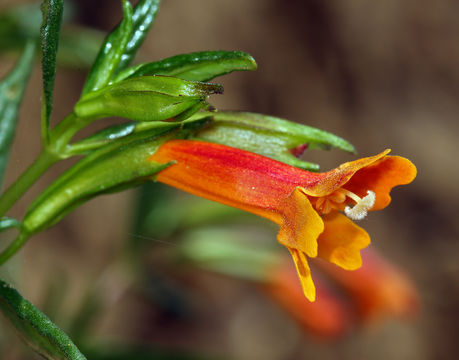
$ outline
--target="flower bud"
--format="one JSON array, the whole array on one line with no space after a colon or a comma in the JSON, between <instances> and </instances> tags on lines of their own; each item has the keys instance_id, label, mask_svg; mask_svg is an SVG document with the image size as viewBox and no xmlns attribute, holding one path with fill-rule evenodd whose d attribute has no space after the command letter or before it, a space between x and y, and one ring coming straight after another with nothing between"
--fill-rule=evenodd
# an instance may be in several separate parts
<instances>
[{"instance_id":1,"label":"flower bud","mask_svg":"<svg viewBox=\"0 0 459 360\"><path fill-rule=\"evenodd\" d=\"M125 80L103 88L85 95L75 106L74 111L79 118L102 118L112 116L117 116L137 121L161 121L177 116L193 108L197 111L201 107L205 106L209 95L223 92L222 86L215 84L187 81L178 78L163 76L144 76Z\"/></svg>"}]
</instances>

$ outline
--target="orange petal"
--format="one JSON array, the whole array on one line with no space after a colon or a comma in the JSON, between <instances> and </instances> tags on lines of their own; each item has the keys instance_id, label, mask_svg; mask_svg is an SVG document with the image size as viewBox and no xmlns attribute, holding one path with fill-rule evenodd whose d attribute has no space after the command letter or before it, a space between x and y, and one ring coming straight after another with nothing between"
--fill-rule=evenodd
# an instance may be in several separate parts
<instances>
[{"instance_id":1,"label":"orange petal","mask_svg":"<svg viewBox=\"0 0 459 360\"><path fill-rule=\"evenodd\" d=\"M285 201L282 208L283 220L280 230L277 236L278 241L285 246L289 248L296 249L310 257L317 257L317 239L324 229L324 225L322 219L313 208L307 197L303 192L301 188L297 187L288 197Z\"/></svg>"},{"instance_id":2,"label":"orange petal","mask_svg":"<svg viewBox=\"0 0 459 360\"><path fill-rule=\"evenodd\" d=\"M360 268L362 265L360 250L366 247L370 244L370 238L367 232L355 224L344 215L336 212L332 214L323 216L325 224L325 229L318 239L318 256L335 264L346 270L354 270Z\"/></svg>"},{"instance_id":3,"label":"orange petal","mask_svg":"<svg viewBox=\"0 0 459 360\"><path fill-rule=\"evenodd\" d=\"M346 184L345 188L360 196L364 196L367 190L372 190L376 195L376 203L370 210L377 210L385 208L391 202L390 192L393 187L399 185L407 184L413 181L416 176L417 171L415 166L407 159L399 156L386 156L378 161L358 171L352 179Z\"/></svg>"},{"instance_id":4,"label":"orange petal","mask_svg":"<svg viewBox=\"0 0 459 360\"><path fill-rule=\"evenodd\" d=\"M369 166L385 156L391 150L387 149L379 154L371 157L362 158L351 162L347 162L342 164L338 167L328 172L317 174L322 178L309 186L304 186L304 192L310 196L319 197L329 195L349 181L357 171Z\"/></svg>"},{"instance_id":5,"label":"orange petal","mask_svg":"<svg viewBox=\"0 0 459 360\"><path fill-rule=\"evenodd\" d=\"M296 267L297 272L299 277L302 289L305 296L309 301L314 302L316 297L316 292L314 284L312 278L306 255L302 252L292 248L288 248L291 254Z\"/></svg>"}]
</instances>

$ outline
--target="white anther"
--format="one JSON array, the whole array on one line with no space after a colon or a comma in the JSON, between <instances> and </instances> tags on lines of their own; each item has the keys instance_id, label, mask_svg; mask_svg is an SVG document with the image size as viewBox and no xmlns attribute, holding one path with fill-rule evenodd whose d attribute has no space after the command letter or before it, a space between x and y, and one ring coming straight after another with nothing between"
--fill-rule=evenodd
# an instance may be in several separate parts
<instances>
[{"instance_id":1,"label":"white anther","mask_svg":"<svg viewBox=\"0 0 459 360\"><path fill-rule=\"evenodd\" d=\"M376 197L374 192L369 190L367 193L368 195L358 200L356 200L356 204L351 208L350 206L346 206L344 210L346 216L353 220L360 220L364 219L367 214L367 211L373 207L375 203Z\"/></svg>"}]
</instances>

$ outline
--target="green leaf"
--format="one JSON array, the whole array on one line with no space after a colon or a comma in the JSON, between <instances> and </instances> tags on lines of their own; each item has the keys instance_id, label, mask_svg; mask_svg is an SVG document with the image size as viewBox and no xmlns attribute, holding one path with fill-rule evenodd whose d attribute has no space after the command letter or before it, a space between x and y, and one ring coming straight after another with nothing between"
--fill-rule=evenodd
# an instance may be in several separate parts
<instances>
[{"instance_id":1,"label":"green leaf","mask_svg":"<svg viewBox=\"0 0 459 360\"><path fill-rule=\"evenodd\" d=\"M162 143L172 138L183 138L206 124L207 119L198 120L180 123L157 123L156 126L144 131L138 131L114 141L103 147L94 151L77 163L63 174L36 199L29 208L22 222L22 228L24 236L33 234L54 224L69 212L90 199L101 194L115 192L139 185L143 182L153 180L155 174L171 164L157 164L148 160L149 156L153 154ZM9 246L15 251L26 241L19 238ZM14 252L8 248L6 252L11 256Z\"/></svg>"},{"instance_id":2,"label":"green leaf","mask_svg":"<svg viewBox=\"0 0 459 360\"><path fill-rule=\"evenodd\" d=\"M178 55L155 62L143 64L127 69L116 77L115 81L119 81L126 78L148 75L163 75L174 76L185 80L204 81L208 81L218 76L224 75L234 71L248 70L252 71L257 69L257 64L251 55L240 51L204 51Z\"/></svg>"},{"instance_id":3,"label":"green leaf","mask_svg":"<svg viewBox=\"0 0 459 360\"><path fill-rule=\"evenodd\" d=\"M131 62L146 36L156 17L159 8L160 0L140 0L134 8L132 17L133 25L132 34L122 55L118 66L117 71L124 69Z\"/></svg>"},{"instance_id":4,"label":"green leaf","mask_svg":"<svg viewBox=\"0 0 459 360\"><path fill-rule=\"evenodd\" d=\"M118 67L124 52L131 38L133 30L132 7L128 0L122 0L123 10L123 18L121 22L106 38L90 71L82 91L82 95L102 88L108 84Z\"/></svg>"},{"instance_id":5,"label":"green leaf","mask_svg":"<svg viewBox=\"0 0 459 360\"><path fill-rule=\"evenodd\" d=\"M191 118L209 117L213 119L212 124L196 134L196 138L239 148L278 160L294 166L316 172L320 167L316 164L302 161L297 158L305 149L326 149L335 148L350 152L355 152L354 147L347 141L333 134L319 129L278 118L254 113L238 112L197 113Z\"/></svg>"},{"instance_id":6,"label":"green leaf","mask_svg":"<svg viewBox=\"0 0 459 360\"><path fill-rule=\"evenodd\" d=\"M13 325L18 332L21 338L34 350L47 359L56 360L84 360L86 358L77 348L69 337L60 329L50 321L48 317L35 307L27 300L22 297L21 294L7 283L0 279L0 310L8 321Z\"/></svg>"},{"instance_id":7,"label":"green leaf","mask_svg":"<svg viewBox=\"0 0 459 360\"><path fill-rule=\"evenodd\" d=\"M52 110L52 104L54 84L56 68L56 58L58 46L61 22L62 22L63 4L63 0L44 0L42 4L43 21L41 29L42 62L43 84L42 116L41 127L42 139L45 145L48 143L49 122Z\"/></svg>"},{"instance_id":8,"label":"green leaf","mask_svg":"<svg viewBox=\"0 0 459 360\"><path fill-rule=\"evenodd\" d=\"M15 68L11 71L9 75L0 82L0 186L2 180L8 157L11 144L14 137L18 115L19 106L23 97L27 82L31 72L33 64L35 47L34 42L28 42L22 55Z\"/></svg>"},{"instance_id":9,"label":"green leaf","mask_svg":"<svg viewBox=\"0 0 459 360\"><path fill-rule=\"evenodd\" d=\"M74 112L80 118L101 118L111 116L118 116L137 121L158 121L171 118L185 112L191 108L194 112L206 105L205 101L210 94L222 93L223 89L220 85L206 83L186 81L178 78L163 76L145 76L125 80L86 95L75 105Z\"/></svg>"},{"instance_id":10,"label":"green leaf","mask_svg":"<svg viewBox=\"0 0 459 360\"><path fill-rule=\"evenodd\" d=\"M72 210L96 196L105 193L116 192L130 187L134 187L168 166L170 164L158 164L148 161L148 157L157 150L159 143L154 141L132 144L128 147L115 150L96 158L89 156L65 173L40 198L41 201L35 202L25 216L22 228L28 233L34 233L52 225Z\"/></svg>"}]
</instances>

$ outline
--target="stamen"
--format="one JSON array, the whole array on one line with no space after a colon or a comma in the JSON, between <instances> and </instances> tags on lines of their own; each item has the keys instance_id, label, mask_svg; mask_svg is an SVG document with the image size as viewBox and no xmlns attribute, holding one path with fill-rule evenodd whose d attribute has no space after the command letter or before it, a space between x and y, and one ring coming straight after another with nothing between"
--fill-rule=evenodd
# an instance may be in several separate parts
<instances>
[{"instance_id":1,"label":"stamen","mask_svg":"<svg viewBox=\"0 0 459 360\"><path fill-rule=\"evenodd\" d=\"M342 189L348 197L352 198L356 203L353 207L346 206L344 210L345 214L352 220L362 220L367 215L367 211L373 207L375 203L376 197L375 193L372 191L367 191L368 195L362 198L359 197L355 194L347 190Z\"/></svg>"}]
</instances>

